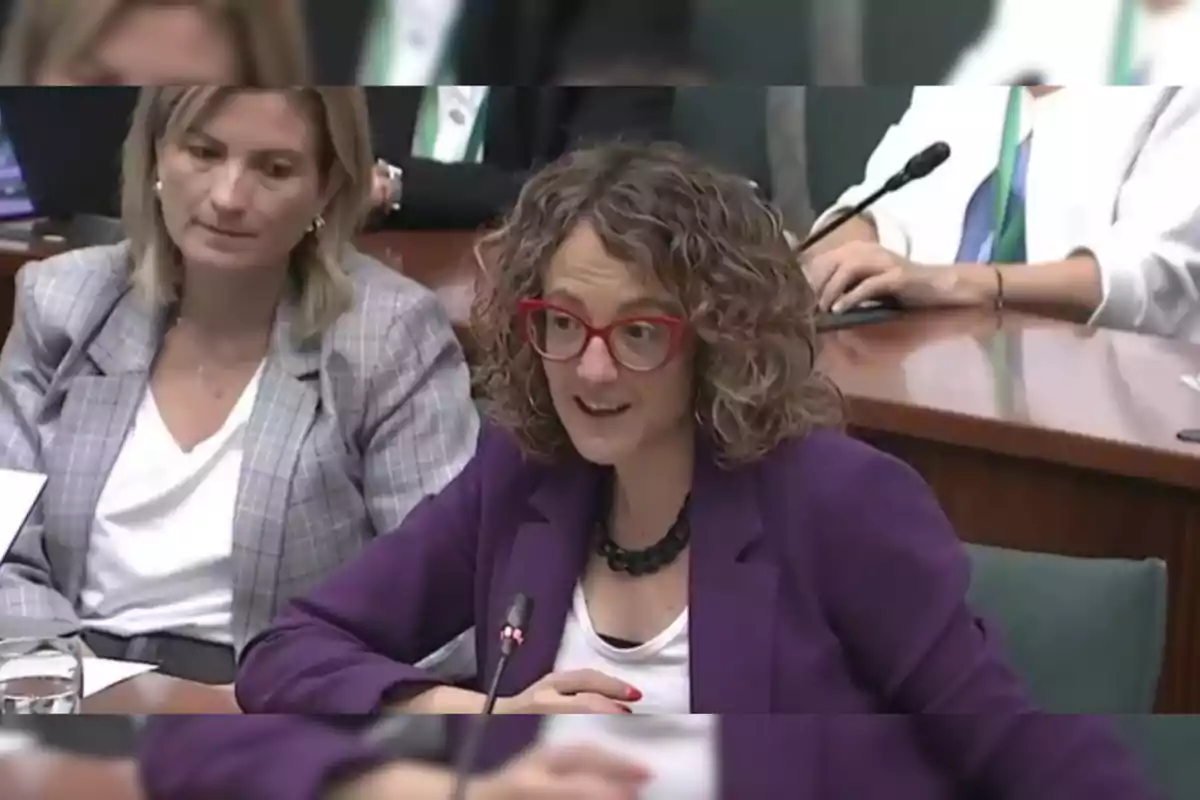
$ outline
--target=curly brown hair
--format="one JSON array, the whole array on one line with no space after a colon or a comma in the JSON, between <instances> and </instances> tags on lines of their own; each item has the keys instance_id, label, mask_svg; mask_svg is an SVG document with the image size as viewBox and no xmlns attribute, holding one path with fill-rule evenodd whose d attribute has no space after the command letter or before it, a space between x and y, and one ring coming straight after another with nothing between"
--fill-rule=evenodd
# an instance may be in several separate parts
<instances>
[{"instance_id":1,"label":"curly brown hair","mask_svg":"<svg viewBox=\"0 0 1200 800\"><path fill-rule=\"evenodd\" d=\"M836 427L843 422L843 402L835 386L816 369L815 295L785 234L779 213L759 198L756 188L747 179L715 169L672 143L641 145L617 142L570 152L529 179L503 226L481 239L475 252L482 272L472 316L478 351L476 390L490 419L513 432L528 455L550 458L573 452L569 437L554 411L540 357L526 341L518 313L519 300L540 296L542 277L550 259L579 223L591 225L611 255L654 277L678 298L694 341L694 415L724 465L756 461L785 440L803 436L815 426Z\"/></svg>"}]
</instances>

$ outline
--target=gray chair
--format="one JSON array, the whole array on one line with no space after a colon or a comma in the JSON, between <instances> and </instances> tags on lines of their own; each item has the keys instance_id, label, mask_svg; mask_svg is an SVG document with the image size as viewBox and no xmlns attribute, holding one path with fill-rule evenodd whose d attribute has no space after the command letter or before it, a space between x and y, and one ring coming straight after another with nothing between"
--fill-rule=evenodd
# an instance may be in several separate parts
<instances>
[{"instance_id":1,"label":"gray chair","mask_svg":"<svg viewBox=\"0 0 1200 800\"><path fill-rule=\"evenodd\" d=\"M1116 717L1114 721L1118 731L1142 761L1146 774L1162 794L1165 800L1196 800L1200 795L1200 715L1131 715Z\"/></svg>"},{"instance_id":2,"label":"gray chair","mask_svg":"<svg viewBox=\"0 0 1200 800\"><path fill-rule=\"evenodd\" d=\"M968 598L981 615L998 627L1009 661L1026 681L1034 701L1047 712L1079 714L1140 714L1152 711L1162 662L1166 623L1167 583L1166 564L1159 559L1133 560L1077 558L968 544L974 571Z\"/></svg>"}]
</instances>

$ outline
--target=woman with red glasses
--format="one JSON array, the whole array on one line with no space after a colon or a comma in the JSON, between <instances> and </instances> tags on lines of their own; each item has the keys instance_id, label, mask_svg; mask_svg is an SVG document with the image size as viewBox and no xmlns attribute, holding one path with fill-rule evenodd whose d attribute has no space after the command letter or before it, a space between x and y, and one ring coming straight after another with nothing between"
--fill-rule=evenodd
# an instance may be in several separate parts
<instances>
[{"instance_id":1,"label":"woman with red glasses","mask_svg":"<svg viewBox=\"0 0 1200 800\"><path fill-rule=\"evenodd\" d=\"M475 767L490 771L530 747L588 742L641 764L646 782L544 797L751 798L934 800L983 795L1000 800L1130 800L1150 797L1125 749L1093 720L1036 713L986 627L967 605L968 558L932 494L913 469L838 432L840 398L814 367L813 293L773 211L743 179L711 169L672 147L615 144L569 154L530 180L506 224L481 242L481 262L490 266L476 311L482 359L477 378L491 418L474 460L448 488L413 511L395 535L378 538L318 591L294 603L246 650L235 689L245 711L308 714L474 714L484 709L484 694L451 686L413 664L442 643L474 626L483 687L495 680L502 640L515 633L519 645L498 678L499 698ZM205 775L214 794L261 796L265 770L369 779L373 751L297 717L288 736L254 736L250 720L189 722L189 737L146 773ZM528 619L508 618L516 595L530 599ZM209 758L222 748L238 757Z\"/></svg>"}]
</instances>

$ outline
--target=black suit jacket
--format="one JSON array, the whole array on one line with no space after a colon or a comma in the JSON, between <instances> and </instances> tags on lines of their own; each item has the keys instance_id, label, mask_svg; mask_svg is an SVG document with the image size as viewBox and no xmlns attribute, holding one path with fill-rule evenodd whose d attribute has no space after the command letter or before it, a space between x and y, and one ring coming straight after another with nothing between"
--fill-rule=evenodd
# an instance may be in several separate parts
<instances>
[{"instance_id":1,"label":"black suit jacket","mask_svg":"<svg viewBox=\"0 0 1200 800\"><path fill-rule=\"evenodd\" d=\"M596 88L546 86L566 75L596 74L609 64L673 66L687 62L692 0L465 0L456 45L456 78L461 84L494 86L487 110L483 164L447 164L410 157L421 87L367 87L374 141L378 155L405 169L402 210L376 222L390 228L476 228L496 218L511 205L530 170L551 160L578 143L615 137L653 139L671 138L674 91L668 87ZM372 15L373 0L307 0L314 70L320 83L354 83Z\"/></svg>"},{"instance_id":2,"label":"black suit jacket","mask_svg":"<svg viewBox=\"0 0 1200 800\"><path fill-rule=\"evenodd\" d=\"M422 87L367 87L374 145L379 156L404 169L404 195L400 210L376 222L386 228L474 229L494 220L510 208L529 172L576 146L616 138L642 140L671 139L675 89L668 87L493 87L484 120L484 162L448 164L410 156Z\"/></svg>"},{"instance_id":3,"label":"black suit jacket","mask_svg":"<svg viewBox=\"0 0 1200 800\"><path fill-rule=\"evenodd\" d=\"M464 85L520 86L550 84L562 77L615 62L679 66L689 62L693 0L464 0L455 48L457 81ZM360 62L377 0L304 0L315 84L357 84Z\"/></svg>"}]
</instances>

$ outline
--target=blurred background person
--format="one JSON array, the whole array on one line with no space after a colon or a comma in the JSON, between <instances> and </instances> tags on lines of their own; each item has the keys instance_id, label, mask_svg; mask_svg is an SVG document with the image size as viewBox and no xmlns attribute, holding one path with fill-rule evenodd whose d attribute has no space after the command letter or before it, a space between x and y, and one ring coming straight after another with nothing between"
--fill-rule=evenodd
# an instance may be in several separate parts
<instances>
[{"instance_id":1,"label":"blurred background person","mask_svg":"<svg viewBox=\"0 0 1200 800\"><path fill-rule=\"evenodd\" d=\"M691 0L661 0L651 3L622 0L564 0L554 3L531 3L512 0L405 0L330 4L314 0L307 5L316 73L338 82L359 80L374 87L369 92L376 152L395 169L380 168L390 182L375 197L386 213L372 223L390 228L475 228L495 222L511 206L530 171L581 143L616 138L649 140L670 138L673 133L674 79L688 70Z\"/></svg>"},{"instance_id":2,"label":"blurred background person","mask_svg":"<svg viewBox=\"0 0 1200 800\"><path fill-rule=\"evenodd\" d=\"M210 684L232 682L236 653L293 594L306 592L366 542L395 528L419 500L449 482L474 452L478 425L464 359L443 308L429 291L352 248L365 209L371 162L365 103L359 88L242 91L218 87L143 89L124 151L123 223L130 239L120 245L79 249L24 267L17 276L16 318L0 355L0 466L48 473L46 491L0 568L0 613L79 622L85 643L100 657L156 662L162 672Z\"/></svg>"},{"instance_id":3,"label":"blurred background person","mask_svg":"<svg viewBox=\"0 0 1200 800\"><path fill-rule=\"evenodd\" d=\"M1077 86L1150 84L1161 85L1188 85L1200 80L1200 54L1195 43L1200 40L1200 4L1188 0L995 0L989 23L977 41L965 50L944 81L953 85L1032 83Z\"/></svg>"},{"instance_id":4,"label":"blurred background person","mask_svg":"<svg viewBox=\"0 0 1200 800\"><path fill-rule=\"evenodd\" d=\"M515 201L530 171L580 144L614 138L647 141L672 138L675 90L669 86L566 87L550 86L453 86L367 88L377 152L387 163L377 172L388 181L379 186L375 199L383 212L372 219L372 228L473 229L495 223Z\"/></svg>"},{"instance_id":5,"label":"blurred background person","mask_svg":"<svg viewBox=\"0 0 1200 800\"><path fill-rule=\"evenodd\" d=\"M578 71L633 65L648 67L676 61L685 52L693 0L661 0L652 4L635 0L560 0L551 4L521 0L346 0L336 3L308 0L304 4L316 82L386 86L421 86L437 84L532 86L553 84Z\"/></svg>"},{"instance_id":6,"label":"blurred background person","mask_svg":"<svg viewBox=\"0 0 1200 800\"><path fill-rule=\"evenodd\" d=\"M885 198L816 245L805 264L823 310L839 311L885 297L910 307L997 307L1012 305L1110 327L1200 341L1200 162L1193 156L1200 137L1200 90L1188 88L1065 88L1039 87L917 87L903 117L887 131L868 160L863 181L846 190L818 222L815 229L884 184L912 156L939 139L950 144L949 165Z\"/></svg>"},{"instance_id":7,"label":"blurred background person","mask_svg":"<svg viewBox=\"0 0 1200 800\"><path fill-rule=\"evenodd\" d=\"M103 84L145 85L220 84L291 86L309 83L304 21L297 0L92 0L18 0L5 27L0 62L0 83L11 85L70 85Z\"/></svg>"}]
</instances>

